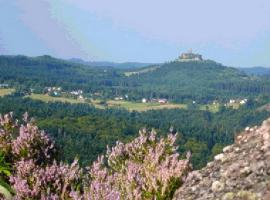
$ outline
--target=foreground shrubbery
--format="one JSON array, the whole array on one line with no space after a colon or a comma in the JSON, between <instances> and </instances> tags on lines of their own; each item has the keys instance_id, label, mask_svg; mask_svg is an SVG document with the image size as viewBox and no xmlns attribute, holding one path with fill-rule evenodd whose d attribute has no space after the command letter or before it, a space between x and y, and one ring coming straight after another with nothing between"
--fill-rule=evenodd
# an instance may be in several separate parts
<instances>
[{"instance_id":1,"label":"foreground shrubbery","mask_svg":"<svg viewBox=\"0 0 270 200\"><path fill-rule=\"evenodd\" d=\"M70 165L62 163L57 163L54 159L56 152L54 144L43 131L40 131L33 121L29 120L26 114L21 125L12 118L12 114L8 114L0 117L0 146L1 150L0 157L0 196L8 198L12 195L16 199L42 199L46 200L55 199L93 200L142 199L171 199L176 189L180 187L189 169L189 154L186 159L180 159L175 145L176 135L170 134L165 138L157 138L155 131L149 133L144 130L140 132L140 136L131 142L126 144L119 142L112 149L108 148L106 155L98 158L91 167L84 169L80 168L76 160Z\"/></svg>"}]
</instances>

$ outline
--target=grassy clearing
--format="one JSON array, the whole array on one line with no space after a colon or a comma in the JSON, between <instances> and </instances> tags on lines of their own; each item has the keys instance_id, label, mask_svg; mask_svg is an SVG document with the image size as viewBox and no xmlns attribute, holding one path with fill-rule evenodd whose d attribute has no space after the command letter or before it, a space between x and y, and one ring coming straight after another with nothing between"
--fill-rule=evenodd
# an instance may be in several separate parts
<instances>
[{"instance_id":1,"label":"grassy clearing","mask_svg":"<svg viewBox=\"0 0 270 200\"><path fill-rule=\"evenodd\" d=\"M214 113L219 111L221 104L217 103L218 104L212 104L200 105L200 110L207 110ZM234 109L239 109L241 105L242 104L235 102L237 103L232 103L225 105L226 107Z\"/></svg>"},{"instance_id":2,"label":"grassy clearing","mask_svg":"<svg viewBox=\"0 0 270 200\"><path fill-rule=\"evenodd\" d=\"M241 104L239 103L231 103L227 106L230 107L232 107L234 109L239 109L239 108Z\"/></svg>"},{"instance_id":3,"label":"grassy clearing","mask_svg":"<svg viewBox=\"0 0 270 200\"><path fill-rule=\"evenodd\" d=\"M143 103L137 102L123 101L109 100L105 102L107 104L101 104L101 100L93 100L92 98L91 102L86 102L85 100L75 99L63 97L53 97L48 95L42 94L32 94L29 96L25 96L35 100L40 100L46 102L65 102L73 104L76 103L86 103L100 109L111 108L122 108L126 109L130 111L136 111L141 112L150 110L165 109L187 109L187 105L185 104L181 104L169 103L165 104L155 103ZM216 103L218 104L213 104L199 105L199 110L206 110L214 113L219 111L220 107L220 104ZM236 103L228 105L228 107L232 107L233 109L237 109L241 106L240 105L239 103ZM7 94L10 93L15 90L8 89L5 93L0 88L0 97L2 93L3 94Z\"/></svg>"},{"instance_id":4,"label":"grassy clearing","mask_svg":"<svg viewBox=\"0 0 270 200\"><path fill-rule=\"evenodd\" d=\"M82 100L74 99L70 98L60 97L53 97L48 95L42 94L32 94L29 96L25 96L35 100L40 100L46 102L64 102L73 104L76 103L86 103Z\"/></svg>"},{"instance_id":5,"label":"grassy clearing","mask_svg":"<svg viewBox=\"0 0 270 200\"><path fill-rule=\"evenodd\" d=\"M140 112L149 110L158 109L173 109L177 108L180 109L184 109L188 107L184 104L174 104L170 103L166 104L152 103L141 103L125 101L119 101L109 100L111 101L107 101L108 106L111 107L115 107L124 108L130 111L140 111Z\"/></svg>"},{"instance_id":6,"label":"grassy clearing","mask_svg":"<svg viewBox=\"0 0 270 200\"><path fill-rule=\"evenodd\" d=\"M170 103L166 104L152 103L141 103L125 101L116 101L112 100L106 101L107 105L104 105L100 104L101 100L92 100L90 104L89 102L88 104L93 105L97 108L101 109L105 109L106 107L113 108L124 108L130 111L138 111L140 112L155 109L173 109L177 108L180 109L184 109L188 107L184 104L174 104ZM75 103L88 103L83 100L74 99L61 97L53 97L48 95L42 94L32 94L29 96L25 96L35 100L40 100L46 102L65 102L74 104Z\"/></svg>"},{"instance_id":7,"label":"grassy clearing","mask_svg":"<svg viewBox=\"0 0 270 200\"><path fill-rule=\"evenodd\" d=\"M219 111L220 105L219 103L215 104L212 104L200 105L200 110L202 110L206 111L206 110L214 113Z\"/></svg>"},{"instance_id":8,"label":"grassy clearing","mask_svg":"<svg viewBox=\"0 0 270 200\"><path fill-rule=\"evenodd\" d=\"M12 93L16 90L15 89L9 88L0 88L0 97L11 94Z\"/></svg>"}]
</instances>

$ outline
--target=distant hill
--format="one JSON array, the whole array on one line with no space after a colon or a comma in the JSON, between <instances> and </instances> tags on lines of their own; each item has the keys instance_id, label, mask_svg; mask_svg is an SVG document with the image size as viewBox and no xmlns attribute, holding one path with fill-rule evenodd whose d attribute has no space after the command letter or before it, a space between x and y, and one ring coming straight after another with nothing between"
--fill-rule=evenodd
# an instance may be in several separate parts
<instances>
[{"instance_id":1,"label":"distant hill","mask_svg":"<svg viewBox=\"0 0 270 200\"><path fill-rule=\"evenodd\" d=\"M104 61L85 61L81 59L75 58L73 58L69 60L69 61L86 65L90 66L103 67L112 67L120 69L131 69L144 67L148 66L153 65L153 63L149 63L131 62L126 62L120 63Z\"/></svg>"},{"instance_id":2,"label":"distant hill","mask_svg":"<svg viewBox=\"0 0 270 200\"><path fill-rule=\"evenodd\" d=\"M104 85L113 85L114 78L118 78L116 71L112 69L108 69L104 70L103 68L87 66L80 64L60 59L54 58L50 56L44 55L46 56L31 57L23 56L0 56L0 82L4 82L9 83L17 87L34 88L42 88L46 86L60 86L66 89L74 89L78 88L83 89L86 91L95 90L104 87Z\"/></svg>"},{"instance_id":3,"label":"distant hill","mask_svg":"<svg viewBox=\"0 0 270 200\"><path fill-rule=\"evenodd\" d=\"M270 78L266 77L250 76L243 72L235 68L227 67L210 60L181 62L175 61L162 64L130 69L125 69L117 67L96 66L83 64L78 61L69 61L55 58L46 55L37 57L15 56L0 56L0 83L7 83L16 87L29 89L33 88L38 91L42 90L47 86L56 86L61 87L65 90L81 89L85 92L90 93L98 92L104 98L113 98L116 96L120 96L128 95L129 99L139 101L143 98L165 98L170 101L183 102L189 102L196 101L199 103L207 103L216 100L227 100L231 98L245 98L257 96L261 94L268 94L270 91Z\"/></svg>"},{"instance_id":4,"label":"distant hill","mask_svg":"<svg viewBox=\"0 0 270 200\"><path fill-rule=\"evenodd\" d=\"M269 91L270 87L263 87L264 84L260 78L252 78L243 72L235 68L227 67L213 61L199 61L179 62L177 61L166 63L154 69L152 65L147 71L147 67L142 70L138 69L133 72L129 72L127 80L132 85L136 85L137 89L143 93L148 97L155 96L163 97L171 99L191 99L203 101L220 97L224 98L237 97L242 97L252 95L256 95L265 90ZM145 73L138 73L143 72Z\"/></svg>"},{"instance_id":5,"label":"distant hill","mask_svg":"<svg viewBox=\"0 0 270 200\"><path fill-rule=\"evenodd\" d=\"M257 75L259 76L270 75L270 68L268 67L264 67L256 66L258 67L244 68L238 68L239 70L244 72L249 75Z\"/></svg>"}]
</instances>

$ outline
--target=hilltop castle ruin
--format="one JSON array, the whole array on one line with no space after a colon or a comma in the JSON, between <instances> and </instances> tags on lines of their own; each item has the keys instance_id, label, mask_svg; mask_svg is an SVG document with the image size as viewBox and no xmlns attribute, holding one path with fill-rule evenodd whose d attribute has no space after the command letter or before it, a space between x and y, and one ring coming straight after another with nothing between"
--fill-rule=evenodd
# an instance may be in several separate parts
<instances>
[{"instance_id":1,"label":"hilltop castle ruin","mask_svg":"<svg viewBox=\"0 0 270 200\"><path fill-rule=\"evenodd\" d=\"M201 61L203 60L202 55L198 54L195 54L191 51L193 50L189 50L187 53L183 53L179 56L177 60L180 61Z\"/></svg>"}]
</instances>

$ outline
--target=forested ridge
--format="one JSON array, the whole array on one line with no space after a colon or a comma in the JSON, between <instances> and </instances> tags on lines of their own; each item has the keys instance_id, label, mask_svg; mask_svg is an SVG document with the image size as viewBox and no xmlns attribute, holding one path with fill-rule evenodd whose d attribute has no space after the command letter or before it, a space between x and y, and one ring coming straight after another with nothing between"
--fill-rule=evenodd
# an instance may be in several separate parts
<instances>
[{"instance_id":1,"label":"forested ridge","mask_svg":"<svg viewBox=\"0 0 270 200\"><path fill-rule=\"evenodd\" d=\"M268 77L259 77L249 76L235 68L227 67L213 61L201 61L181 62L176 61L172 62L166 63L152 71L131 76L126 80L131 83L138 86L135 89L142 90L146 96L152 95L153 96L159 96L164 97L178 101L183 102L187 101L191 99L197 100L200 102L208 102L212 100L219 99L221 100L238 97L246 97L255 96L264 93L268 93L270 90Z\"/></svg>"},{"instance_id":2,"label":"forested ridge","mask_svg":"<svg viewBox=\"0 0 270 200\"><path fill-rule=\"evenodd\" d=\"M47 86L56 86L61 87L67 90L77 89L78 88L82 89L86 92L92 92L103 87L108 84L114 81L114 78L118 77L117 73L113 69L109 68L101 68L92 67L70 62L63 60L57 59L50 56L43 56L30 58L25 56L0 56L0 81L3 82L8 83L12 86L25 90L29 90L32 88L40 92ZM103 71L106 69L106 72Z\"/></svg>"},{"instance_id":3,"label":"forested ridge","mask_svg":"<svg viewBox=\"0 0 270 200\"><path fill-rule=\"evenodd\" d=\"M130 100L137 101L143 98L165 98L175 102L189 102L194 99L202 103L206 103L215 100L225 101L231 98L242 98L255 97L261 94L268 94L270 90L270 82L269 77L253 76L247 75L236 68L226 67L213 61L201 61L181 62L175 61L162 64L154 70L150 70L143 73L136 73L130 76L126 76L124 72L130 72L131 69L126 70L109 67L98 67L80 64L58 59L48 56L33 57L19 56L0 56L0 83L9 83L15 87L24 90L30 90L30 88L37 92L42 92L45 87L50 87L57 86L70 91L76 89L80 89L89 94L97 92L101 94L103 98L111 98L121 95L128 95ZM134 69L135 72L142 69Z\"/></svg>"}]
</instances>

